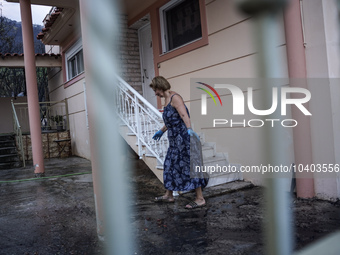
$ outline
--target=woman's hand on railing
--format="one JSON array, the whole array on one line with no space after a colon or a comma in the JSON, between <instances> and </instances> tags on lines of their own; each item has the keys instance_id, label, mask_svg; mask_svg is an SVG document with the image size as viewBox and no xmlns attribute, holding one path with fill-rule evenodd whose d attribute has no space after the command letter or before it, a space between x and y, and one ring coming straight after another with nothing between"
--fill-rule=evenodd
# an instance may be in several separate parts
<instances>
[{"instance_id":1,"label":"woman's hand on railing","mask_svg":"<svg viewBox=\"0 0 340 255\"><path fill-rule=\"evenodd\" d=\"M153 139L157 141L159 141L162 136L164 133L162 130L160 130L156 132L152 138Z\"/></svg>"}]
</instances>

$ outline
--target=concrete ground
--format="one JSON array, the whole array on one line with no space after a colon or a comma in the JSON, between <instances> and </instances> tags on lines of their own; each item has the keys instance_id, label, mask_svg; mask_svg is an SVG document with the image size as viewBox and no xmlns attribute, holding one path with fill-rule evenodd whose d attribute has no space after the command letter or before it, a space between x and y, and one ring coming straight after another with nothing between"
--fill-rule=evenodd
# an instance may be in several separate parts
<instances>
[{"instance_id":1,"label":"concrete ground","mask_svg":"<svg viewBox=\"0 0 340 255\"><path fill-rule=\"evenodd\" d=\"M129 185L134 199L129 202L133 210L131 221L135 236L135 254L215 254L264 254L264 242L262 234L263 210L263 188L255 187L248 183L236 182L204 190L207 203L206 207L189 211L184 209L185 204L195 196L192 192L176 198L176 202L161 204L152 202L152 198L163 193L163 186L143 162L130 153L128 159L132 165L126 170L130 172ZM33 177L33 168L31 167L0 171L0 254L95 254L105 254L104 245L98 239L96 231L96 220L92 186L91 165L89 161L78 157L46 160L46 179L25 180ZM340 229L340 203L317 200L306 200L294 199L292 205L295 220L293 224L294 232L295 249L299 249L335 231Z\"/></svg>"}]
</instances>

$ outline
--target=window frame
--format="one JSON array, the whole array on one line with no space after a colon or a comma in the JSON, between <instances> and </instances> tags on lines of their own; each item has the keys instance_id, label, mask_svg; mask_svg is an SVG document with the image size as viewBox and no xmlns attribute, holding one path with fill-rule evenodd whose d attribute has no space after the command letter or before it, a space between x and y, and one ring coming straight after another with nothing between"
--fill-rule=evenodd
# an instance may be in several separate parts
<instances>
[{"instance_id":1,"label":"window frame","mask_svg":"<svg viewBox=\"0 0 340 255\"><path fill-rule=\"evenodd\" d=\"M161 29L160 24L159 9L171 1L166 1L166 3L160 1L152 7L150 13L151 19L151 26L154 26L153 32L152 36L154 44L154 61L156 69L155 70L157 75L161 63L171 59L187 53L209 44L208 35L206 8L205 0L199 0L200 13L201 21L202 37L201 38L184 45L183 45L165 53L162 53L161 38Z\"/></svg>"},{"instance_id":2,"label":"window frame","mask_svg":"<svg viewBox=\"0 0 340 255\"><path fill-rule=\"evenodd\" d=\"M77 72L74 76L70 77L70 68L69 64L71 59L73 58L83 50L82 39L80 39L70 47L65 53L65 60L66 78L66 82L68 82L78 76L84 73L84 57L83 55L82 60L83 66L82 71L79 71L78 67L77 69L77 58L75 59Z\"/></svg>"},{"instance_id":3,"label":"window frame","mask_svg":"<svg viewBox=\"0 0 340 255\"><path fill-rule=\"evenodd\" d=\"M202 36L193 40L176 47L170 50L169 49L169 36L167 30L167 24L165 12L166 12L179 5L185 1L186 0L170 0L169 2L159 8L159 14L161 41L161 54L165 54L190 44L203 38L203 31L202 27L201 30ZM202 13L201 9L200 2L201 1L197 0L199 5L200 12L200 16L201 28L202 26L202 16L201 18Z\"/></svg>"}]
</instances>

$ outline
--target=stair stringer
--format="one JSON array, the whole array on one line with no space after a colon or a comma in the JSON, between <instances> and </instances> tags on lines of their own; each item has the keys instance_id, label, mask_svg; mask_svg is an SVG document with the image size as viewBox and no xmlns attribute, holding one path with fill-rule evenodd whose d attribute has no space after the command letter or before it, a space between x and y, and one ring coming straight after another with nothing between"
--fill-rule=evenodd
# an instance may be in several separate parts
<instances>
[{"instance_id":1,"label":"stair stringer","mask_svg":"<svg viewBox=\"0 0 340 255\"><path fill-rule=\"evenodd\" d=\"M149 168L156 176L163 184L163 170L157 168L157 160L155 157L147 156L144 153L141 158ZM129 135L129 133L131 133L129 129L126 125L122 125L119 129L120 134L130 147L138 154L137 137L134 135Z\"/></svg>"}]
</instances>

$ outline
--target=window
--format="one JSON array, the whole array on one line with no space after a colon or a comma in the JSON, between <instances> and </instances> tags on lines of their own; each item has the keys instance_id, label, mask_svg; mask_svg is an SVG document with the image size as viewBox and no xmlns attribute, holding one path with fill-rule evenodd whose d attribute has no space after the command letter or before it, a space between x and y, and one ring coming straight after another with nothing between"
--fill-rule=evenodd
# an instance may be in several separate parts
<instances>
[{"instance_id":1,"label":"window","mask_svg":"<svg viewBox=\"0 0 340 255\"><path fill-rule=\"evenodd\" d=\"M65 55L66 63L66 67L67 81L68 81L75 77L83 72L84 72L84 63L83 56L82 41L80 40L74 44L70 49L66 51Z\"/></svg>"},{"instance_id":2,"label":"window","mask_svg":"<svg viewBox=\"0 0 340 255\"><path fill-rule=\"evenodd\" d=\"M202 38L202 33L201 18L199 4L199 0L173 0L159 9L160 14L162 47L162 52L165 53L170 51Z\"/></svg>"}]
</instances>

